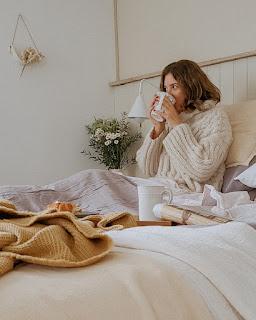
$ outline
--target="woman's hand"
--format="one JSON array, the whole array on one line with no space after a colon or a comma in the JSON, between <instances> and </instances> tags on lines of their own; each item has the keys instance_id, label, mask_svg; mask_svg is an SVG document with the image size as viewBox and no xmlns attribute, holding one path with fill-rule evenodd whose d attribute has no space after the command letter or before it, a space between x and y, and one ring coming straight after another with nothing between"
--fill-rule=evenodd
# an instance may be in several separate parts
<instances>
[{"instance_id":1,"label":"woman's hand","mask_svg":"<svg viewBox=\"0 0 256 320\"><path fill-rule=\"evenodd\" d=\"M183 123L179 115L179 114L170 100L167 96L165 96L163 102L162 106L163 110L162 112L157 112L159 115L165 119L167 123L173 127L174 127L182 123Z\"/></svg>"},{"instance_id":2,"label":"woman's hand","mask_svg":"<svg viewBox=\"0 0 256 320\"><path fill-rule=\"evenodd\" d=\"M156 138L164 131L165 127L165 120L162 122L155 120L151 115L152 110L153 112L154 106L158 101L159 103L159 96L156 96L156 94L150 104L150 107L148 111L148 117L152 123L154 127L154 133L153 131L154 139Z\"/></svg>"}]
</instances>

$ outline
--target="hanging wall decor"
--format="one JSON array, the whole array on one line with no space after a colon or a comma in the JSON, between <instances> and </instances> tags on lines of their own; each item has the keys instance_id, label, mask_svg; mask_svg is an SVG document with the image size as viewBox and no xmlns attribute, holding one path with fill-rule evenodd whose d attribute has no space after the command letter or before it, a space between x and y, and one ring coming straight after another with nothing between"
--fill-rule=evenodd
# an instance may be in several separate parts
<instances>
[{"instance_id":1,"label":"hanging wall decor","mask_svg":"<svg viewBox=\"0 0 256 320\"><path fill-rule=\"evenodd\" d=\"M17 18L17 20L13 36L12 41L9 47L10 53L17 61L19 61L22 67L21 71L20 76L21 77L27 65L32 64L36 62L40 62L44 57L44 55L39 51L37 47L34 39L22 15L20 13ZM15 40L16 34L19 24L20 20L23 23L31 41L33 46L26 47L21 53L18 53L15 47Z\"/></svg>"}]
</instances>

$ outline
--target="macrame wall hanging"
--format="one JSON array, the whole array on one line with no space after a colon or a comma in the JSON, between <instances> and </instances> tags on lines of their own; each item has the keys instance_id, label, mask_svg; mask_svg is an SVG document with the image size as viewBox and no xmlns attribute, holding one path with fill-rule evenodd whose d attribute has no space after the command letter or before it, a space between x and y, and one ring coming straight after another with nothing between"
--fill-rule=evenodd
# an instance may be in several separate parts
<instances>
[{"instance_id":1,"label":"macrame wall hanging","mask_svg":"<svg viewBox=\"0 0 256 320\"><path fill-rule=\"evenodd\" d=\"M44 58L43 54L39 51L37 47L34 39L22 15L20 13L17 18L17 20L13 36L12 41L9 48L10 50L10 54L21 64L22 68L20 73L20 77L21 77L27 65L39 62ZM26 47L21 53L18 53L16 48L15 47L15 39L18 27L20 22L24 23L25 30L26 30L31 41L33 46Z\"/></svg>"}]
</instances>

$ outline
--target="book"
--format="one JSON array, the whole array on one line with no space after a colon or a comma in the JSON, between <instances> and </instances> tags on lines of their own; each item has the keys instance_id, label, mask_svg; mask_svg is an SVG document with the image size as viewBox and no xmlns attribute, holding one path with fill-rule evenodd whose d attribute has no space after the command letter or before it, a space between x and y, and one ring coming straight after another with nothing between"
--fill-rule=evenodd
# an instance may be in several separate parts
<instances>
[{"instance_id":1,"label":"book","mask_svg":"<svg viewBox=\"0 0 256 320\"><path fill-rule=\"evenodd\" d=\"M211 212L210 207L192 206L178 205L180 206L172 205L161 205L156 209L157 213L157 216L164 220L172 221L179 224L198 225L203 225L216 224L225 223L231 221L231 220L225 217L216 216Z\"/></svg>"}]
</instances>

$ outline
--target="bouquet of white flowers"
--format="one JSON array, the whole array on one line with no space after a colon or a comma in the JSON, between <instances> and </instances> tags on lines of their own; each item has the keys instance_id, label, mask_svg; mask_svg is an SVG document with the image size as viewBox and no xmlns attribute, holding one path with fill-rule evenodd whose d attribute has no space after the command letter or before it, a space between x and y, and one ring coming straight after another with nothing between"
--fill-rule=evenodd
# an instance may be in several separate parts
<instances>
[{"instance_id":1,"label":"bouquet of white flowers","mask_svg":"<svg viewBox=\"0 0 256 320\"><path fill-rule=\"evenodd\" d=\"M122 112L122 116L120 120L115 118L111 119L95 119L92 124L86 126L87 132L90 134L89 147L95 150L91 151L93 152L84 150L83 153L84 153L94 160L104 164L108 169L121 169L130 164L134 162L134 158L128 156L127 151L131 144L135 142L141 138L141 132L132 133L130 128L130 124L127 120L127 114Z\"/></svg>"}]
</instances>

